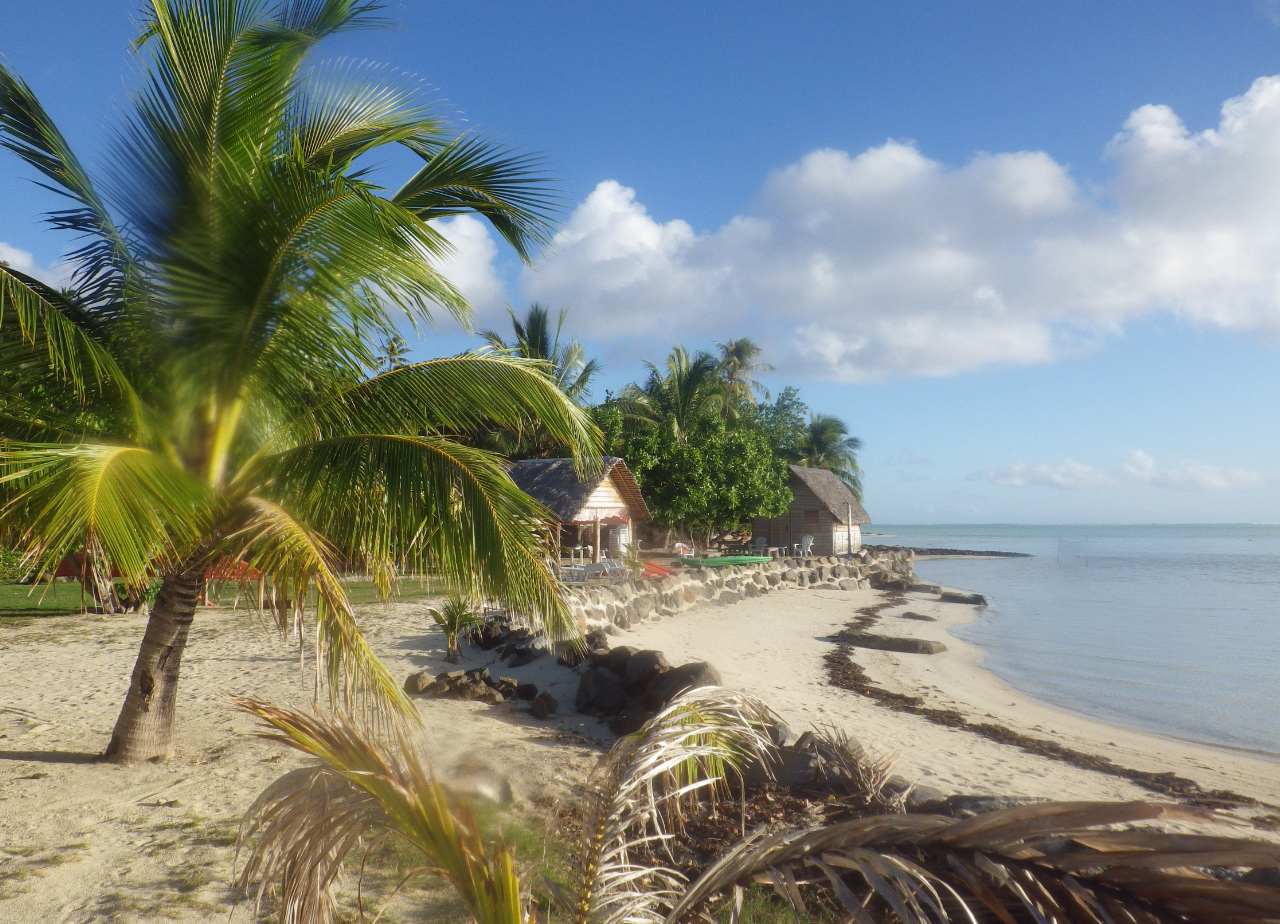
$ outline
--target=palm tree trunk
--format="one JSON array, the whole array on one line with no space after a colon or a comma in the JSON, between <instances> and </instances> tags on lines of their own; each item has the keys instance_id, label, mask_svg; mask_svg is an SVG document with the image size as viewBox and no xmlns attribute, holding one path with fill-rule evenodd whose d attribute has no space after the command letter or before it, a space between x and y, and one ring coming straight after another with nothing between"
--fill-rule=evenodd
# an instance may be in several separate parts
<instances>
[{"instance_id":1,"label":"palm tree trunk","mask_svg":"<svg viewBox=\"0 0 1280 924\"><path fill-rule=\"evenodd\" d=\"M125 701L104 756L110 762L125 764L162 760L172 755L177 686L182 656L199 597L203 575L201 568L191 568L165 578L150 615Z\"/></svg>"}]
</instances>

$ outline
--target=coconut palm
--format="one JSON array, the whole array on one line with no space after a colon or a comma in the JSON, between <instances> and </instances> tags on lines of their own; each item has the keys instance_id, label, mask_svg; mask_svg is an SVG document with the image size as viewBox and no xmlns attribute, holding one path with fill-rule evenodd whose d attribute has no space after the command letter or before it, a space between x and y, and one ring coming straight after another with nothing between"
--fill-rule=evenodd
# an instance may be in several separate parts
<instances>
[{"instance_id":1,"label":"coconut palm","mask_svg":"<svg viewBox=\"0 0 1280 924\"><path fill-rule=\"evenodd\" d=\"M538 534L542 511L508 479L501 459L446 438L486 420L516 427L535 419L586 461L599 453L587 418L533 363L514 357L470 354L394 368L368 379L379 338L394 336L400 321L422 326L437 308L465 322L468 305L433 265L450 250L429 220L470 211L484 216L524 259L547 238L551 197L532 161L471 135L453 136L411 89L389 81L386 70L350 65L304 67L311 47L332 34L373 24L379 3L361 0L149 0L136 44L145 68L103 186L96 186L25 82L0 64L0 140L69 202L48 221L81 241L70 257L74 293L65 294L11 268L0 270L0 366L11 385L37 397L0 421L0 528L33 565L53 563L75 548L134 589L161 582L107 756L121 763L165 757L172 750L174 706L182 656L206 573L236 559L263 575L258 601L302 640L304 607L316 617L316 673L335 702L361 703L383 718L417 713L362 637L337 573L347 563L372 571L385 593L399 568L432 569L466 590L503 599L544 619L553 634L572 636L574 630ZM381 189L359 159L388 144L405 145L424 163L397 191Z\"/></svg>"},{"instance_id":2,"label":"coconut palm","mask_svg":"<svg viewBox=\"0 0 1280 924\"><path fill-rule=\"evenodd\" d=\"M827 469L833 472L847 485L858 500L862 500L862 472L857 462L857 453L861 448L861 442L858 438L849 436L846 424L839 418L824 414L811 414L809 423L802 433L799 445L800 456L795 463L806 467Z\"/></svg>"},{"instance_id":3,"label":"coconut palm","mask_svg":"<svg viewBox=\"0 0 1280 924\"><path fill-rule=\"evenodd\" d=\"M523 320L508 308L515 338L508 344L497 331L487 330L481 334L494 348L528 359L545 361L548 366L548 374L566 395L581 404L590 394L591 380L601 371L598 359L587 359L585 349L576 338L563 342L561 338L568 308L560 310L553 333L548 309L536 303L531 305Z\"/></svg>"},{"instance_id":4,"label":"coconut palm","mask_svg":"<svg viewBox=\"0 0 1280 924\"><path fill-rule=\"evenodd\" d=\"M764 731L777 719L760 701L713 687L685 693L635 734L619 739L586 786L579 839L571 845L573 881L548 885L564 913L578 924L679 924L697 919L723 901L737 924L745 886L769 882L798 918L809 915L806 896L819 896L859 924L941 924L965 922L1084 924L1125 921L1146 924L1264 924L1280 918L1280 889L1239 879L1240 870L1265 870L1280 863L1280 845L1271 842L1169 833L1133 824L1185 820L1194 815L1171 804L1045 801L963 819L899 812L900 796L882 797L889 766L862 753L839 735L819 735L822 755L844 782L825 804L837 808L859 806L860 816L807 827L759 828L725 849L692 884L662 858L674 857L682 817L746 758L771 761L774 747ZM281 921L328 922L334 910L336 881L345 859L364 841L394 836L407 843L456 888L477 924L511 924L528 920L529 896L505 847L485 844L464 801L450 800L403 737L395 748L378 744L344 719L312 717L243 699L240 706L267 722L272 737L323 762L286 775L266 789L247 814L241 839L256 839L240 881L244 889L257 882L259 903L269 883L282 882Z\"/></svg>"},{"instance_id":5,"label":"coconut palm","mask_svg":"<svg viewBox=\"0 0 1280 924\"><path fill-rule=\"evenodd\" d=\"M382 344L382 353L374 358L378 368L382 370L388 370L400 368L407 365L407 358L411 351L407 341L397 333L385 339Z\"/></svg>"},{"instance_id":6,"label":"coconut palm","mask_svg":"<svg viewBox=\"0 0 1280 924\"><path fill-rule=\"evenodd\" d=\"M724 384L719 374L719 365L712 355L702 350L692 354L682 346L675 346L668 358L664 369L646 362L649 373L643 385L630 384L621 395L621 402L628 416L645 425L668 427L674 439L683 440L697 423L720 413L726 401Z\"/></svg>"},{"instance_id":7,"label":"coconut palm","mask_svg":"<svg viewBox=\"0 0 1280 924\"><path fill-rule=\"evenodd\" d=\"M476 609L474 601L461 594L449 594L439 608L433 607L429 609L430 614L445 635L447 651L446 660L456 664L461 660L461 639L480 626L482 622Z\"/></svg>"},{"instance_id":8,"label":"coconut palm","mask_svg":"<svg viewBox=\"0 0 1280 924\"><path fill-rule=\"evenodd\" d=\"M720 352L719 369L726 386L727 407L757 404L757 396L769 401L769 392L755 377L758 373L774 371L773 365L758 360L764 351L749 338L739 338L716 344Z\"/></svg>"}]
</instances>

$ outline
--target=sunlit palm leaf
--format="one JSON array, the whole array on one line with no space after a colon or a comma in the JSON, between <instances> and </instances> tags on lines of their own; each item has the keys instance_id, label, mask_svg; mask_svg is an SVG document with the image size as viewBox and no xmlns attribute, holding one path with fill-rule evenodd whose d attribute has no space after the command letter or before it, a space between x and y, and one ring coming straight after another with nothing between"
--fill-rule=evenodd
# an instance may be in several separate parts
<instances>
[{"instance_id":1,"label":"sunlit palm leaf","mask_svg":"<svg viewBox=\"0 0 1280 924\"><path fill-rule=\"evenodd\" d=\"M275 881L283 882L281 924L326 924L333 918L338 874L349 855L370 840L393 835L423 853L423 871L434 871L450 881L478 924L527 924L531 919L509 851L503 846L486 844L466 803L453 798L435 779L403 737L395 749L379 744L341 717L308 716L250 699L237 699L236 703L275 730L259 734L322 760L324 765L288 773L265 790L247 813L242 828L242 843L256 839L240 878L242 888L258 882L257 901L260 907L266 888Z\"/></svg>"}]
</instances>

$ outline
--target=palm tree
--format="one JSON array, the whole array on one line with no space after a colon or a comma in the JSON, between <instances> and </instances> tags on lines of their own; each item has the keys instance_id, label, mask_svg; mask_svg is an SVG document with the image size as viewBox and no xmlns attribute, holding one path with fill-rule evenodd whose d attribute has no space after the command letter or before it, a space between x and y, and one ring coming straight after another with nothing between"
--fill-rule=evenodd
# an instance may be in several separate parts
<instances>
[{"instance_id":1,"label":"palm tree","mask_svg":"<svg viewBox=\"0 0 1280 924\"><path fill-rule=\"evenodd\" d=\"M601 371L598 359L587 360L585 349L576 338L565 342L561 341L563 326L568 313L567 307L560 310L553 333L551 328L549 310L534 302L522 320L508 307L514 334L514 341L508 344L500 334L492 330L483 331L482 336L495 348L527 359L544 361L548 366L548 373L566 395L580 404L590 396L590 382Z\"/></svg>"},{"instance_id":2,"label":"palm tree","mask_svg":"<svg viewBox=\"0 0 1280 924\"><path fill-rule=\"evenodd\" d=\"M683 346L675 346L667 359L664 370L651 363L646 363L649 373L644 385L631 384L622 392L621 403L629 416L647 425L668 427L675 439L684 440L698 422L719 414L725 403L725 388L719 374L719 365L713 356L703 350L691 355Z\"/></svg>"},{"instance_id":3,"label":"palm tree","mask_svg":"<svg viewBox=\"0 0 1280 924\"><path fill-rule=\"evenodd\" d=\"M849 436L847 426L841 419L825 414L811 414L809 422L800 438L800 456L795 463L807 467L831 470L843 481L858 500L862 500L862 472L857 462L857 453L861 448L861 442L858 438Z\"/></svg>"},{"instance_id":4,"label":"palm tree","mask_svg":"<svg viewBox=\"0 0 1280 924\"><path fill-rule=\"evenodd\" d=\"M840 735L819 735L820 748L839 781L825 805L842 817L807 827L776 825L751 832L716 857L693 883L669 866L684 818L747 759L770 761L776 754L765 731L777 718L758 699L705 687L682 695L634 735L620 737L586 787L579 839L570 845L573 881L547 884L554 900L575 924L681 924L721 910L708 903L724 899L729 921L738 922L745 887L770 882L797 920L830 916L830 907L843 907L848 919L863 924L941 924L982 921L1098 924L1112 920L1161 924L1263 924L1280 918L1280 889L1228 876L1208 876L1203 867L1265 870L1280 864L1280 844L1255 840L1170 833L1133 824L1187 818L1179 807L1145 802L1040 802L962 819L900 812L901 795L886 796L889 764L869 758ZM337 879L348 856L364 838L395 837L423 856L421 871L436 870L457 890L477 924L528 924L531 899L505 846L486 843L467 804L450 798L402 737L398 748L381 745L345 719L312 717L247 699L238 704L268 724L266 735L323 762L285 775L260 794L242 824L242 842L256 837L239 883L246 890L257 881L258 904L271 883L282 882L281 921L328 922L335 911ZM806 908L806 895L820 894L829 907L816 915Z\"/></svg>"},{"instance_id":5,"label":"palm tree","mask_svg":"<svg viewBox=\"0 0 1280 924\"><path fill-rule=\"evenodd\" d=\"M207 570L237 559L264 575L259 601L302 641L304 609L315 616L316 677L334 703L360 704L385 720L417 713L361 635L338 573L348 563L372 571L385 594L400 568L433 569L458 586L540 615L555 636L576 634L541 542L541 510L512 484L500 459L447 438L484 420L515 427L536 419L588 464L598 453L595 429L534 363L514 357L470 354L394 368L371 378L377 338L393 336L404 317L420 329L437 307L465 322L469 306L433 265L449 248L430 220L466 212L482 214L525 259L547 238L551 197L532 160L471 135L452 136L410 89L387 83L385 70L353 65L302 67L311 48L329 35L373 24L380 3L360 0L149 0L136 44L146 68L115 152L110 180L100 192L25 82L0 64L0 140L71 204L48 219L82 241L71 254L74 295L65 295L11 268L0 270L0 367L13 385L57 383L75 399L40 401L0 421L0 532L34 565L55 562L74 548L134 589L160 583L107 757L120 763L162 758L172 751L174 708L182 655ZM424 165L395 192L379 188L359 158L388 144L404 144Z\"/></svg>"},{"instance_id":6,"label":"palm tree","mask_svg":"<svg viewBox=\"0 0 1280 924\"><path fill-rule=\"evenodd\" d=\"M446 660L456 664L461 660L461 640L481 625L481 620L476 610L474 601L461 594L449 594L439 608L430 608L429 612L436 623L445 634L447 651Z\"/></svg>"},{"instance_id":7,"label":"palm tree","mask_svg":"<svg viewBox=\"0 0 1280 924\"><path fill-rule=\"evenodd\" d=\"M762 372L774 371L774 366L758 360L764 350L747 337L716 344L720 352L719 368L725 384L728 401L727 406L756 405L757 395L767 401L770 396L762 384L755 379L755 375Z\"/></svg>"},{"instance_id":8,"label":"palm tree","mask_svg":"<svg viewBox=\"0 0 1280 924\"><path fill-rule=\"evenodd\" d=\"M375 358L378 368L385 371L401 368L407 364L406 358L411 352L409 345L401 335L397 334L385 339L382 344L382 353Z\"/></svg>"}]
</instances>

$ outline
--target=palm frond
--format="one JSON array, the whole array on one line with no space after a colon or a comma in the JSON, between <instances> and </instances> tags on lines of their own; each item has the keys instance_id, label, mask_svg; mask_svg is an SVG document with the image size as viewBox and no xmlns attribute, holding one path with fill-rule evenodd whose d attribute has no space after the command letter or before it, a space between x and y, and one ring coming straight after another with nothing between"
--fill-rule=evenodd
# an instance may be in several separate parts
<instances>
[{"instance_id":1,"label":"palm frond","mask_svg":"<svg viewBox=\"0 0 1280 924\"><path fill-rule=\"evenodd\" d=\"M920 815L873 816L816 828L754 833L721 857L676 903L667 918L668 924L684 921L714 896L756 881L769 883L800 912L805 906L800 886L828 889L855 921L936 924L955 921L1049 922L1108 922L1262 924L1280 915L1280 889L1214 878L1199 870L1205 867L1264 868L1280 864L1280 844L1233 838L1196 837L1149 829L1107 830L1111 826L1180 817L1180 807L1150 803L1060 802L1028 805L962 820Z\"/></svg>"},{"instance_id":2,"label":"palm frond","mask_svg":"<svg viewBox=\"0 0 1280 924\"><path fill-rule=\"evenodd\" d=\"M21 550L30 564L54 564L71 550L86 549L96 558L115 568L132 587L145 587L158 575L184 558L209 523L211 500L206 488L186 475L167 458L139 447L82 442L43 444L9 442L0 446L0 484L7 502L0 514L0 526L21 536Z\"/></svg>"},{"instance_id":3,"label":"palm frond","mask_svg":"<svg viewBox=\"0 0 1280 924\"><path fill-rule=\"evenodd\" d=\"M397 716L417 721L417 711L358 629L356 618L338 576L334 552L320 535L303 525L280 506L260 497L249 497L241 503L239 528L228 538L226 545L234 550L234 560L243 560L269 578L278 597L288 608L276 614L283 628L289 619L299 620L311 591L315 594L314 611L317 624L317 678L324 676L332 703L351 709L359 706L366 715L379 720Z\"/></svg>"},{"instance_id":4,"label":"palm frond","mask_svg":"<svg viewBox=\"0 0 1280 924\"><path fill-rule=\"evenodd\" d=\"M536 250L550 242L552 220L560 205L560 197L548 190L548 178L541 168L541 158L517 153L510 148L470 133L443 144L411 140L405 143L425 159L425 165L393 196L393 201L411 211L424 221L469 213L483 215L525 262L531 261Z\"/></svg>"},{"instance_id":5,"label":"palm frond","mask_svg":"<svg viewBox=\"0 0 1280 924\"><path fill-rule=\"evenodd\" d=\"M748 755L763 759L774 749L767 729L779 720L762 702L743 694L710 687L684 693L633 735L619 739L596 772L586 798L582 855L576 859L580 873L568 910L580 924L657 924L678 896L685 879L675 870L639 862L634 855L639 848L662 844L670 838L671 821L684 799L722 784L727 771L738 768Z\"/></svg>"},{"instance_id":6,"label":"palm frond","mask_svg":"<svg viewBox=\"0 0 1280 924\"><path fill-rule=\"evenodd\" d=\"M281 924L328 924L333 918L339 874L348 857L371 840L394 836L423 854L423 871L439 873L453 885L478 924L530 924L532 919L508 848L486 843L466 802L451 797L402 736L396 748L384 746L342 716L309 716L251 699L235 699L236 705L261 719L271 730L258 735L285 744L324 762L321 766L294 771L277 780L258 797L241 824L241 844L256 839L239 879L242 889L257 883L256 900L259 911L267 888L276 881L283 882Z\"/></svg>"}]
</instances>

